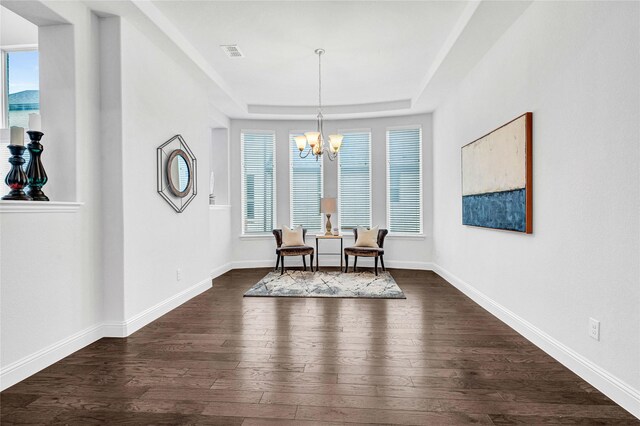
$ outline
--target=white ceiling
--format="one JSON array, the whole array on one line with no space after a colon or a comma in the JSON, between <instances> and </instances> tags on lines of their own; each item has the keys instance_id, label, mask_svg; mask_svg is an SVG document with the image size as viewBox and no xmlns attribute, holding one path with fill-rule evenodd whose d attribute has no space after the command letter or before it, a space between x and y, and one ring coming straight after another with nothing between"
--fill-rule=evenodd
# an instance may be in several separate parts
<instances>
[{"instance_id":1,"label":"white ceiling","mask_svg":"<svg viewBox=\"0 0 640 426\"><path fill-rule=\"evenodd\" d=\"M531 0L500 1L486 0L460 1L253 1L83 0L87 6L100 16L118 15L129 21L205 83L203 87L210 99L215 121L228 124L228 118L277 119L315 119L317 100L317 57L313 51L320 46L327 50L323 58L323 99L325 115L333 119L403 115L433 111L457 85L530 4ZM3 5L41 26L62 22L60 17L40 3L15 0L2 0ZM229 59L220 48L220 44L238 44L246 57L241 59Z\"/></svg>"},{"instance_id":2,"label":"white ceiling","mask_svg":"<svg viewBox=\"0 0 640 426\"><path fill-rule=\"evenodd\" d=\"M394 101L405 101L404 110L419 93L423 80L468 3L464 1L386 2L355 1L320 2L316 1L280 2L215 2L155 1L154 5L188 41L218 74L232 97L245 104L248 110L287 113L286 109L267 108L263 106L313 106L317 104L318 76L316 48L323 47L327 53L323 57L323 103L327 105L345 105L383 103L376 106L368 105L369 109L393 109L402 104ZM246 57L241 59L229 59L220 48L220 44L237 44Z\"/></svg>"}]
</instances>

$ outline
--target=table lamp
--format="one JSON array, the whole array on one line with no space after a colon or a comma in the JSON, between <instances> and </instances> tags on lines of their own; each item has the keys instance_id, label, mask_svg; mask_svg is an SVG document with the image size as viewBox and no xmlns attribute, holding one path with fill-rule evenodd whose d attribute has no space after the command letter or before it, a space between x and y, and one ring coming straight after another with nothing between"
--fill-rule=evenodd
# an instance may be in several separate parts
<instances>
[{"instance_id":1,"label":"table lamp","mask_svg":"<svg viewBox=\"0 0 640 426\"><path fill-rule=\"evenodd\" d=\"M336 212L337 203L335 198L321 198L321 213L325 213L327 217L326 224L326 230L325 235L332 235L332 225L330 221L331 214Z\"/></svg>"}]
</instances>

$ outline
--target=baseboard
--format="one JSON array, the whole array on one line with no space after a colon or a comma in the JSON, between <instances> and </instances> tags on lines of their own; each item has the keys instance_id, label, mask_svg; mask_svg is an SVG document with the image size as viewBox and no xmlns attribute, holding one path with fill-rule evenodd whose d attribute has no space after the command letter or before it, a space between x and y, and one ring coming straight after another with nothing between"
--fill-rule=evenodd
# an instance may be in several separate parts
<instances>
[{"instance_id":1,"label":"baseboard","mask_svg":"<svg viewBox=\"0 0 640 426\"><path fill-rule=\"evenodd\" d=\"M474 287L437 264L433 264L433 271L457 288L485 309L515 330L541 349L595 387L635 416L640 418L640 390L634 388L557 340L529 322L495 301Z\"/></svg>"},{"instance_id":2,"label":"baseboard","mask_svg":"<svg viewBox=\"0 0 640 426\"><path fill-rule=\"evenodd\" d=\"M176 308L190 299L211 288L212 284L211 278L209 277L190 287L168 298L145 310L123 322L110 322L104 323L103 327L105 332L104 337L126 337L165 314Z\"/></svg>"},{"instance_id":3,"label":"baseboard","mask_svg":"<svg viewBox=\"0 0 640 426\"><path fill-rule=\"evenodd\" d=\"M0 391L8 388L69 355L87 346L103 337L102 324L97 324L76 333L17 361L8 365L0 370Z\"/></svg>"},{"instance_id":4,"label":"baseboard","mask_svg":"<svg viewBox=\"0 0 640 426\"><path fill-rule=\"evenodd\" d=\"M275 255L273 260L259 260L253 261L255 260L245 261L235 261L231 263L233 269L261 268L266 267L275 267Z\"/></svg>"},{"instance_id":5,"label":"baseboard","mask_svg":"<svg viewBox=\"0 0 640 426\"><path fill-rule=\"evenodd\" d=\"M385 259L385 267L399 269L424 270L433 270L433 264L430 262L405 261L397 260L392 260L386 261Z\"/></svg>"},{"instance_id":6,"label":"baseboard","mask_svg":"<svg viewBox=\"0 0 640 426\"><path fill-rule=\"evenodd\" d=\"M396 260L385 260L385 267L391 268L404 269L433 270L433 264L429 262L408 261ZM246 261L237 261L231 263L231 269L243 269L252 268L275 267L275 258L272 260ZM340 261L337 257L334 259L322 259L321 268L324 266L335 267L340 266ZM288 258L284 266L298 267L302 267L302 261L298 258L289 260ZM359 261L359 265L365 267L373 267L373 260L368 258L363 258ZM350 258L350 266L354 265Z\"/></svg>"},{"instance_id":7,"label":"baseboard","mask_svg":"<svg viewBox=\"0 0 640 426\"><path fill-rule=\"evenodd\" d=\"M231 270L232 268L232 264L233 263L229 262L216 268L212 270L210 274L212 280L218 277Z\"/></svg>"}]
</instances>

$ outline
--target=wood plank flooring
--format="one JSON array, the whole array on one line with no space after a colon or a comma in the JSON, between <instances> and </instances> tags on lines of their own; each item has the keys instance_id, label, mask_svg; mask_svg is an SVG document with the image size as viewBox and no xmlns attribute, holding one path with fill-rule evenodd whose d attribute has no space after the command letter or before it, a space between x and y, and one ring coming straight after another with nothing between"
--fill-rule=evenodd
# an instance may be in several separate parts
<instances>
[{"instance_id":1,"label":"wood plank flooring","mask_svg":"<svg viewBox=\"0 0 640 426\"><path fill-rule=\"evenodd\" d=\"M390 271L406 294L407 300L267 298L242 298L242 294L269 271L265 269L234 270L215 280L214 287L125 339L103 339L77 352L0 394L0 420L3 425L28 423L81 424L331 425L349 423L388 424L640 424L634 417L457 291L433 272L398 270Z\"/></svg>"}]
</instances>

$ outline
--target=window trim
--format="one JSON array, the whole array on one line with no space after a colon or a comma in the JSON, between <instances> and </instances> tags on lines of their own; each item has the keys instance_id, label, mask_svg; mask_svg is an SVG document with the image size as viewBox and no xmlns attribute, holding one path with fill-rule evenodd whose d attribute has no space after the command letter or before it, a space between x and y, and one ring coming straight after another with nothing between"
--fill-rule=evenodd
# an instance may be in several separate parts
<instances>
[{"instance_id":1,"label":"window trim","mask_svg":"<svg viewBox=\"0 0 640 426\"><path fill-rule=\"evenodd\" d=\"M304 135L305 131L303 130L289 130L288 135L287 145L289 156L289 225L292 229L295 225L292 223L293 215L293 196L292 192L293 172L293 155L291 135L295 134L298 135ZM317 161L320 161L320 179L321 183L320 194L321 200L324 196L324 156ZM320 227L317 232L323 232L323 214L320 212ZM315 229L310 230L315 232Z\"/></svg>"},{"instance_id":2,"label":"window trim","mask_svg":"<svg viewBox=\"0 0 640 426\"><path fill-rule=\"evenodd\" d=\"M369 216L370 222L367 226L371 227L373 223L373 192L372 185L373 187L372 160L373 133L371 128L355 128L351 129L338 129L338 133L342 135L346 133L361 133L365 132L369 133L369 162L368 160L369 168ZM343 231L342 222L341 200L340 169L341 171L340 162L340 154L338 154L337 175L337 187L338 201L337 199L338 207L338 228L341 233ZM353 228L344 228L348 230Z\"/></svg>"},{"instance_id":3,"label":"window trim","mask_svg":"<svg viewBox=\"0 0 640 426\"><path fill-rule=\"evenodd\" d=\"M245 209L246 211L244 168L244 145L242 135L246 133L269 134L273 135L273 189L273 205L272 209L273 221L274 226L277 226L277 171L277 161L276 154L277 138L275 130L244 129L240 129L240 134L241 166L240 170L241 174L241 237L261 237L270 236L271 232L249 233L245 232Z\"/></svg>"},{"instance_id":4,"label":"window trim","mask_svg":"<svg viewBox=\"0 0 640 426\"><path fill-rule=\"evenodd\" d=\"M421 124L410 125L392 126L386 127L385 134L386 176L386 225L387 229L391 230L390 193L391 186L390 183L390 167L389 132L395 130L408 130L419 129L420 133L419 162L419 172L420 216L419 233L399 232L389 232L388 236L395 237L415 237L420 238L424 237L424 206L423 179L423 150L424 146L423 141L423 129Z\"/></svg>"}]
</instances>

